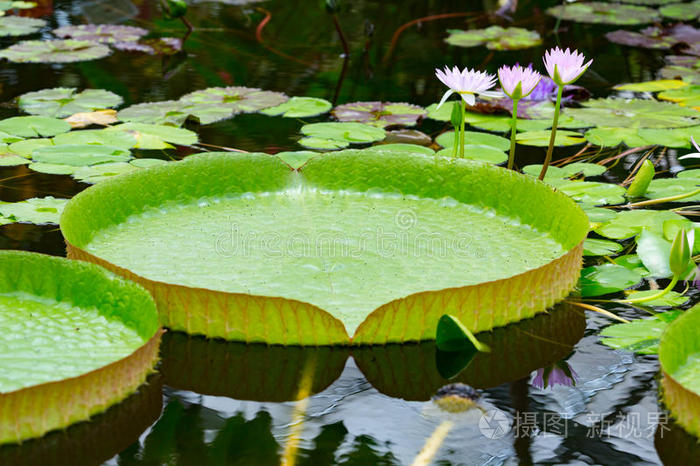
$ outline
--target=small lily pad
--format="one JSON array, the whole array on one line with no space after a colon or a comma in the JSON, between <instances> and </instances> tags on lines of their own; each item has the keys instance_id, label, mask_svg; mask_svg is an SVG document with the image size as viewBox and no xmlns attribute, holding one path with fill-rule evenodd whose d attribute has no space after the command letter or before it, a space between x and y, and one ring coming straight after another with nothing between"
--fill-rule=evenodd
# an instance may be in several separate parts
<instances>
[{"instance_id":1,"label":"small lily pad","mask_svg":"<svg viewBox=\"0 0 700 466\"><path fill-rule=\"evenodd\" d=\"M117 131L107 128L99 130L90 130L72 131L56 135L52 140L53 145L102 145L111 146L123 149L130 149L136 146L138 142L135 135L130 131Z\"/></svg>"},{"instance_id":2,"label":"small lily pad","mask_svg":"<svg viewBox=\"0 0 700 466\"><path fill-rule=\"evenodd\" d=\"M435 155L435 151L431 148L414 144L397 143L387 144L382 143L363 149L366 151L377 153L381 153L383 152L396 154L397 153L416 154Z\"/></svg>"},{"instance_id":3,"label":"small lily pad","mask_svg":"<svg viewBox=\"0 0 700 466\"><path fill-rule=\"evenodd\" d=\"M111 51L107 46L96 42L72 40L26 41L20 42L0 51L0 58L5 58L11 62L22 63L66 63L93 60L103 58L109 55Z\"/></svg>"},{"instance_id":4,"label":"small lily pad","mask_svg":"<svg viewBox=\"0 0 700 466\"><path fill-rule=\"evenodd\" d=\"M184 111L195 117L203 124L207 124L227 118L233 117L236 113L247 112L255 112L280 105L288 100L287 96L282 93L262 90L257 88L239 87L213 87L184 95L179 101L185 105Z\"/></svg>"},{"instance_id":5,"label":"small lily pad","mask_svg":"<svg viewBox=\"0 0 700 466\"><path fill-rule=\"evenodd\" d=\"M384 127L396 125L407 126L412 126L416 124L420 118L426 115L426 111L421 107L405 103L379 102L358 102L350 103L338 106L332 112L336 119L342 122L357 122L380 127Z\"/></svg>"},{"instance_id":6,"label":"small lily pad","mask_svg":"<svg viewBox=\"0 0 700 466\"><path fill-rule=\"evenodd\" d=\"M489 146L503 152L508 150L510 146L510 141L503 137L491 134L480 132L465 131L465 144L468 145ZM439 135L436 139L435 142L445 148L450 148L454 146L454 131L449 131Z\"/></svg>"},{"instance_id":7,"label":"small lily pad","mask_svg":"<svg viewBox=\"0 0 700 466\"><path fill-rule=\"evenodd\" d=\"M119 111L117 116L120 121L127 122L180 126L188 119L189 113L184 108L183 104L178 101L171 100L169 101L153 102L137 104L127 107ZM230 112L226 111L224 117L228 116Z\"/></svg>"},{"instance_id":8,"label":"small lily pad","mask_svg":"<svg viewBox=\"0 0 700 466\"><path fill-rule=\"evenodd\" d=\"M622 187L615 184L598 182L580 181L564 181L556 183L555 188L571 197L579 203L590 205L612 205L624 203L626 190Z\"/></svg>"},{"instance_id":9,"label":"small lily pad","mask_svg":"<svg viewBox=\"0 0 700 466\"><path fill-rule=\"evenodd\" d=\"M588 130L585 134L586 140L592 144L603 147L615 147L623 143L629 147L640 147L648 145L650 143L641 137L637 128L624 128L601 127Z\"/></svg>"},{"instance_id":10,"label":"small lily pad","mask_svg":"<svg viewBox=\"0 0 700 466\"><path fill-rule=\"evenodd\" d=\"M581 277L579 282L580 292L583 297L590 297L604 295L621 291L637 284L642 280L642 276L634 271L619 265L613 264L605 264L584 268L581 272Z\"/></svg>"},{"instance_id":11,"label":"small lily pad","mask_svg":"<svg viewBox=\"0 0 700 466\"><path fill-rule=\"evenodd\" d=\"M382 140L386 137L386 133L384 129L369 125L352 122L326 122L322 123L315 123L304 125L301 129L301 133L308 137L299 142L305 147L322 149L341 148L353 143L367 143L376 142ZM319 147L321 140L330 141L327 145L336 147Z\"/></svg>"},{"instance_id":12,"label":"small lily pad","mask_svg":"<svg viewBox=\"0 0 700 466\"><path fill-rule=\"evenodd\" d=\"M582 103L585 108L573 108L567 109L567 113L578 120L585 121L595 126L637 128L672 128L693 126L700 124L700 112L692 109L682 107L669 103L643 99L593 99Z\"/></svg>"},{"instance_id":13,"label":"small lily pad","mask_svg":"<svg viewBox=\"0 0 700 466\"><path fill-rule=\"evenodd\" d=\"M551 134L550 131L527 131L522 133L518 133L516 137L517 144L541 147L548 147ZM580 133L564 130L558 130L555 137L554 146L567 146L580 144L586 141Z\"/></svg>"},{"instance_id":14,"label":"small lily pad","mask_svg":"<svg viewBox=\"0 0 700 466\"><path fill-rule=\"evenodd\" d=\"M488 49L495 50L515 50L529 48L539 45L542 41L538 32L516 27L503 28L499 26L492 26L485 29L465 30L448 30L449 36L444 40L449 44L462 47L473 47L485 45Z\"/></svg>"},{"instance_id":15,"label":"small lily pad","mask_svg":"<svg viewBox=\"0 0 700 466\"><path fill-rule=\"evenodd\" d=\"M692 86L687 86L662 92L658 96L659 99L675 102L682 106L692 107L696 110L700 110L700 85L690 85Z\"/></svg>"},{"instance_id":16,"label":"small lily pad","mask_svg":"<svg viewBox=\"0 0 700 466\"><path fill-rule=\"evenodd\" d=\"M684 217L671 211L638 209L640 210L622 211L615 218L607 222L595 229L596 233L611 239L625 239L630 238L640 233L643 229L647 229L659 235L663 235L663 231L664 223L671 221L676 222L688 229L693 228L693 223Z\"/></svg>"},{"instance_id":17,"label":"small lily pad","mask_svg":"<svg viewBox=\"0 0 700 466\"><path fill-rule=\"evenodd\" d=\"M139 168L148 168L153 166L162 165L168 163L168 161L162 159L148 158L139 158L133 159L129 162L132 166Z\"/></svg>"},{"instance_id":18,"label":"small lily pad","mask_svg":"<svg viewBox=\"0 0 700 466\"><path fill-rule=\"evenodd\" d=\"M666 329L667 325L681 315L683 311L669 311L657 314L653 317L644 319L636 320L628 323L611 325L602 330L600 334L602 343L616 349L622 349L635 352L639 354L657 354L661 336Z\"/></svg>"},{"instance_id":19,"label":"small lily pad","mask_svg":"<svg viewBox=\"0 0 700 466\"><path fill-rule=\"evenodd\" d=\"M591 163L577 162L560 167L550 166L546 174L546 178L556 178L565 179L580 175L587 177L598 176L603 174L608 169L603 165ZM537 177L540 173L543 166L542 164L534 164L523 167L523 173Z\"/></svg>"},{"instance_id":20,"label":"small lily pad","mask_svg":"<svg viewBox=\"0 0 700 466\"><path fill-rule=\"evenodd\" d=\"M670 307L675 307L684 305L690 298L687 296L674 291L670 291L663 296L644 302L643 306L652 306L657 307L661 306ZM646 290L636 291L637 290L630 292L627 296L628 299L633 299L646 298L654 295L659 294L659 290Z\"/></svg>"},{"instance_id":21,"label":"small lily pad","mask_svg":"<svg viewBox=\"0 0 700 466\"><path fill-rule=\"evenodd\" d=\"M311 158L319 155L319 152L307 151L285 151L274 155L281 159L291 167L294 169L297 169L304 165Z\"/></svg>"},{"instance_id":22,"label":"small lily pad","mask_svg":"<svg viewBox=\"0 0 700 466\"><path fill-rule=\"evenodd\" d=\"M658 11L666 18L683 21L692 21L697 19L700 15L700 1L696 1L691 3L678 3L662 6Z\"/></svg>"},{"instance_id":23,"label":"small lily pad","mask_svg":"<svg viewBox=\"0 0 700 466\"><path fill-rule=\"evenodd\" d=\"M464 159L484 162L494 164L500 164L506 162L508 158L508 155L498 148L489 145L469 144L465 144ZM453 147L448 147L438 152L437 155L448 157L453 157Z\"/></svg>"},{"instance_id":24,"label":"small lily pad","mask_svg":"<svg viewBox=\"0 0 700 466\"><path fill-rule=\"evenodd\" d=\"M29 17L15 16L2 16L0 19L0 36L20 36L34 33L46 25L46 21L39 19Z\"/></svg>"},{"instance_id":25,"label":"small lily pad","mask_svg":"<svg viewBox=\"0 0 700 466\"><path fill-rule=\"evenodd\" d=\"M614 86L614 89L619 90L623 90L637 92L657 92L677 89L689 86L689 84L680 80L675 80L664 79L660 80L647 81L636 83L631 83L621 84Z\"/></svg>"},{"instance_id":26,"label":"small lily pad","mask_svg":"<svg viewBox=\"0 0 700 466\"><path fill-rule=\"evenodd\" d=\"M67 40L67 38L105 44L110 44L120 42L135 42L148 33L146 29L130 26L110 24L89 24L87 25L71 25L58 28L52 32L56 36Z\"/></svg>"},{"instance_id":27,"label":"small lily pad","mask_svg":"<svg viewBox=\"0 0 700 466\"><path fill-rule=\"evenodd\" d=\"M641 6L619 4L603 2L587 2L583 3L578 3L559 5L547 9L547 13L560 19L586 23L621 25L635 25L651 23L659 20L660 16L657 10Z\"/></svg>"},{"instance_id":28,"label":"small lily pad","mask_svg":"<svg viewBox=\"0 0 700 466\"><path fill-rule=\"evenodd\" d=\"M132 157L129 151L116 147L101 145L89 145L69 145L49 146L36 149L32 154L32 161L53 164L59 164L75 166L84 166L112 162L128 161Z\"/></svg>"},{"instance_id":29,"label":"small lily pad","mask_svg":"<svg viewBox=\"0 0 700 466\"><path fill-rule=\"evenodd\" d=\"M681 195L697 190L700 186L700 179L694 178L661 178L652 180L644 196L650 199L657 199ZM700 201L700 193L691 197L683 198L674 202L696 202Z\"/></svg>"},{"instance_id":30,"label":"small lily pad","mask_svg":"<svg viewBox=\"0 0 700 466\"><path fill-rule=\"evenodd\" d=\"M186 129L169 126L138 123L124 123L106 129L103 131L119 131L126 132L132 135L136 138L136 143L135 148L146 149L161 149L172 148L171 144L189 146L198 143L198 135L192 131Z\"/></svg>"},{"instance_id":31,"label":"small lily pad","mask_svg":"<svg viewBox=\"0 0 700 466\"><path fill-rule=\"evenodd\" d=\"M59 218L68 200L48 196L43 198L31 198L23 201L12 203L0 203L0 214L5 217L11 219L16 222L40 224L45 224L49 223L58 224Z\"/></svg>"},{"instance_id":32,"label":"small lily pad","mask_svg":"<svg viewBox=\"0 0 700 466\"><path fill-rule=\"evenodd\" d=\"M590 238L587 238L584 242L584 256L604 256L613 255L623 250L622 245L614 241Z\"/></svg>"},{"instance_id":33,"label":"small lily pad","mask_svg":"<svg viewBox=\"0 0 700 466\"><path fill-rule=\"evenodd\" d=\"M288 101L274 107L268 108L259 112L270 116L280 116L288 118L304 118L317 116L326 113L331 110L332 104L328 101L324 99L311 97L290 97Z\"/></svg>"},{"instance_id":34,"label":"small lily pad","mask_svg":"<svg viewBox=\"0 0 700 466\"><path fill-rule=\"evenodd\" d=\"M41 173L59 175L70 175L74 173L77 167L72 165L38 162L28 164L28 168L34 171Z\"/></svg>"},{"instance_id":35,"label":"small lily pad","mask_svg":"<svg viewBox=\"0 0 700 466\"><path fill-rule=\"evenodd\" d=\"M30 163L30 160L20 156L7 154L2 154L4 155L0 155L0 167L16 166Z\"/></svg>"},{"instance_id":36,"label":"small lily pad","mask_svg":"<svg viewBox=\"0 0 700 466\"><path fill-rule=\"evenodd\" d=\"M628 255L619 256L613 259L613 262L618 265L620 265L636 272L643 277L647 277L651 274L646 268L637 254L626 254Z\"/></svg>"},{"instance_id":37,"label":"small lily pad","mask_svg":"<svg viewBox=\"0 0 700 466\"><path fill-rule=\"evenodd\" d=\"M312 149L323 150L335 150L342 149L348 147L350 143L348 141L329 139L317 137L304 137L298 141L300 145L306 148Z\"/></svg>"},{"instance_id":38,"label":"small lily pad","mask_svg":"<svg viewBox=\"0 0 700 466\"><path fill-rule=\"evenodd\" d=\"M122 103L123 99L110 91L98 89L89 89L78 92L76 88L55 88L26 93L18 97L18 106L22 110L33 115L60 118L68 117L76 113L85 112L116 107Z\"/></svg>"},{"instance_id":39,"label":"small lily pad","mask_svg":"<svg viewBox=\"0 0 700 466\"><path fill-rule=\"evenodd\" d=\"M62 120L54 118L37 116L23 116L19 117L13 117L0 121L0 131L25 138L44 137L48 137L67 132L71 129L70 125L66 122Z\"/></svg>"},{"instance_id":40,"label":"small lily pad","mask_svg":"<svg viewBox=\"0 0 700 466\"><path fill-rule=\"evenodd\" d=\"M95 184L99 182L131 171L138 170L139 168L131 163L119 162L113 163L105 163L97 165L80 167L76 169L72 175L73 178L84 183L91 184Z\"/></svg>"}]
</instances>

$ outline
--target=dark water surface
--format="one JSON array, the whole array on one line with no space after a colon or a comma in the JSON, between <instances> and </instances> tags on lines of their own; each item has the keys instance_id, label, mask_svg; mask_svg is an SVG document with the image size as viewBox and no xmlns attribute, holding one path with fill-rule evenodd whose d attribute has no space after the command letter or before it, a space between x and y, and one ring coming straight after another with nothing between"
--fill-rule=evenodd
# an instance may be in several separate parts
<instances>
[{"instance_id":1,"label":"dark water surface","mask_svg":"<svg viewBox=\"0 0 700 466\"><path fill-rule=\"evenodd\" d=\"M609 320L562 306L548 314L480 337L494 348L492 355L480 355L452 381L442 377L439 371L462 362L441 359L432 344L395 346L354 350L282 348L209 341L173 333L165 335L160 370L139 393L91 421L25 444L0 448L0 464L226 465L233 464L278 464L291 437L299 435L298 464L410 464L436 428L448 421L451 428L435 457L436 464L655 464L675 458L677 464L699 464L689 439L669 422L658 403L657 358L620 352L601 345L596 334ZM461 49L444 44L445 29L506 23L483 12L498 9L495 1L380 0L348 1L338 18L348 40L350 53L346 58L332 19L319 1L271 0L243 6L227 5L223 2L195 3L187 16L197 28L185 44L186 54L167 58L120 52L98 61L64 65L3 64L0 73L1 101L6 102L25 92L58 86L108 89L123 96L127 104L178 98L185 93L213 86L240 85L328 99L340 103L362 100L405 101L426 106L437 101L445 90L432 73L435 67L456 64L495 71L502 64L533 62L539 68L544 49L555 44L577 47L596 61L579 83L603 97L614 83L652 79L663 61L660 52L622 48L603 39L608 28L566 23L557 37L550 32L555 22L543 12L552 2L521 1L513 24L540 31L546 45L515 52L492 52L482 48ZM63 1L39 0L43 16L52 28L68 24L119 22L140 26L164 36L183 36L186 29L177 21L162 20L158 2L119 0ZM196 129L204 143L257 151L295 150L301 121L251 114ZM67 177L35 173L24 167L1 168L0 200L15 201L37 196L70 197L87 186ZM66 250L58 228L17 224L0 227L0 247L64 255ZM442 385L459 380L483 391L478 408L459 413L445 412L431 398ZM538 388L532 384L536 371L565 359L578 376L576 387ZM400 28L419 17L469 11L468 16L426 21ZM521 148L518 159L541 162L544 150ZM312 395L305 405L295 401L308 373ZM445 127L427 120L418 128L433 136ZM623 179L628 164L622 163L608 181ZM620 314L634 319L645 314L627 309ZM17 112L5 105L0 114L10 116ZM193 151L182 148L177 158Z\"/></svg>"}]
</instances>

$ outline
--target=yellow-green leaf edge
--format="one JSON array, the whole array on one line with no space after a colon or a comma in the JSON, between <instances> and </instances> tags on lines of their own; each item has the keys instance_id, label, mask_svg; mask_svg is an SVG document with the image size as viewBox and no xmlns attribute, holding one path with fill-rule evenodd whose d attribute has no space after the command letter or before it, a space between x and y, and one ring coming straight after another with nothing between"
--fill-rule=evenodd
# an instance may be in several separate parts
<instances>
[{"instance_id":1,"label":"yellow-green leaf edge","mask_svg":"<svg viewBox=\"0 0 700 466\"><path fill-rule=\"evenodd\" d=\"M674 378L672 374L685 363L690 355L700 352L700 341L697 337L700 326L700 305L696 305L675 320L668 326L661 339L659 346L659 357L662 373L662 395L665 403L671 414L684 429L691 434L700 438L700 395L685 387Z\"/></svg>"},{"instance_id":2,"label":"yellow-green leaf edge","mask_svg":"<svg viewBox=\"0 0 700 466\"><path fill-rule=\"evenodd\" d=\"M203 154L189 159L119 176L83 191L71 200L64 211L60 222L70 258L94 262L144 286L154 297L163 325L174 330L237 341L290 345L380 344L434 339L437 320L447 309L475 333L534 316L567 296L577 283L582 260L582 246L590 225L584 213L571 199L536 180L505 169L476 162L415 154L374 154L356 149L314 157L296 171L277 158L266 154ZM82 250L100 228L117 223L148 206L156 206L168 201L184 201L235 192L257 192L285 188L299 174L307 185L327 190L343 189L361 191L376 189L427 197L452 197L457 200L491 208L551 234L567 252L544 266L504 279L469 286L415 293L383 305L371 313L350 338L343 323L324 310L305 302L282 298L222 292L151 281Z\"/></svg>"},{"instance_id":3,"label":"yellow-green leaf edge","mask_svg":"<svg viewBox=\"0 0 700 466\"><path fill-rule=\"evenodd\" d=\"M147 292L137 285L120 278L97 266L56 257L21 251L0 251L0 292L24 292L35 296L68 301L78 306L93 307L112 318L119 318L137 330L146 343L125 358L79 376L32 386L0 394L0 444L20 442L27 439L39 437L53 430L65 428L72 424L86 420L128 397L142 385L156 364L162 331L159 326L155 304Z\"/></svg>"}]
</instances>

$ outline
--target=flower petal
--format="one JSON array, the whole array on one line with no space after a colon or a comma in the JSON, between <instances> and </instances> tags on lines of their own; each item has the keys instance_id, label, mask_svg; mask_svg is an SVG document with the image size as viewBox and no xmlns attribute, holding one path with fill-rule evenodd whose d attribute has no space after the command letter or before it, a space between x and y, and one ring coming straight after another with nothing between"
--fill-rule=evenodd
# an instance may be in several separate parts
<instances>
[{"instance_id":1,"label":"flower petal","mask_svg":"<svg viewBox=\"0 0 700 466\"><path fill-rule=\"evenodd\" d=\"M448 89L443 96L437 107L438 110L445 102L454 92L452 89Z\"/></svg>"}]
</instances>

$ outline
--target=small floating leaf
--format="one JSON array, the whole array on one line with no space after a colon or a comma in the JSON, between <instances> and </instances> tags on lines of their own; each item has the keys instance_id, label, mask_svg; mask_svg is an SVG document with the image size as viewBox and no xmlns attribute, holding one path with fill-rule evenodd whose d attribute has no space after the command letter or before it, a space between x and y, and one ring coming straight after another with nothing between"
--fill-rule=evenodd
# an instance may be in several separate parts
<instances>
[{"instance_id":1,"label":"small floating leaf","mask_svg":"<svg viewBox=\"0 0 700 466\"><path fill-rule=\"evenodd\" d=\"M36 162L77 166L84 166L110 162L128 161L131 157L130 151L119 148L102 145L69 145L49 146L36 149L32 154L32 159Z\"/></svg>"},{"instance_id":2,"label":"small floating leaf","mask_svg":"<svg viewBox=\"0 0 700 466\"><path fill-rule=\"evenodd\" d=\"M327 140L334 141L339 144L345 144L343 147L351 143L369 143L379 141L385 138L386 134L384 129L364 124L351 122L325 122L323 123L313 123L302 126L301 131L305 136L321 140ZM305 147L311 147L309 144Z\"/></svg>"},{"instance_id":3,"label":"small floating leaf","mask_svg":"<svg viewBox=\"0 0 700 466\"><path fill-rule=\"evenodd\" d=\"M39 19L29 17L15 16L2 16L0 19L0 36L17 36L31 34L36 32L46 25L46 21Z\"/></svg>"},{"instance_id":4,"label":"small floating leaf","mask_svg":"<svg viewBox=\"0 0 700 466\"><path fill-rule=\"evenodd\" d=\"M549 145L550 135L550 131L527 131L522 133L518 133L516 137L517 143L523 145L542 147L546 147ZM585 142L584 137L579 133L571 131L559 130L556 134L554 144L556 146L567 146L579 144Z\"/></svg>"},{"instance_id":5,"label":"small floating leaf","mask_svg":"<svg viewBox=\"0 0 700 466\"><path fill-rule=\"evenodd\" d=\"M672 275L669 265L669 260L671 249L671 242L665 239L662 235L643 229L637 237L637 254L647 270L649 270L651 276L657 278L666 278Z\"/></svg>"},{"instance_id":6,"label":"small floating leaf","mask_svg":"<svg viewBox=\"0 0 700 466\"><path fill-rule=\"evenodd\" d=\"M88 184L94 184L109 178L138 169L138 167L130 163L120 162L114 163L105 163L97 165L80 167L77 168L72 175L75 179Z\"/></svg>"},{"instance_id":7,"label":"small floating leaf","mask_svg":"<svg viewBox=\"0 0 700 466\"><path fill-rule=\"evenodd\" d=\"M276 106L259 111L265 115L276 116L280 116L288 118L303 118L317 116L328 112L332 107L332 103L324 99L311 97L296 97L292 97L286 102Z\"/></svg>"},{"instance_id":8,"label":"small floating leaf","mask_svg":"<svg viewBox=\"0 0 700 466\"><path fill-rule=\"evenodd\" d=\"M619 252L623 249L621 244L613 241L591 238L587 238L584 242L584 256L604 256L613 255Z\"/></svg>"},{"instance_id":9,"label":"small floating leaf","mask_svg":"<svg viewBox=\"0 0 700 466\"><path fill-rule=\"evenodd\" d=\"M374 102L355 102L337 106L332 112L336 119L342 122L358 122L380 127L393 126L393 125L412 126L416 124L420 118L426 115L426 111L420 106L404 103L380 102L376 101Z\"/></svg>"},{"instance_id":10,"label":"small floating leaf","mask_svg":"<svg viewBox=\"0 0 700 466\"><path fill-rule=\"evenodd\" d=\"M575 118L589 123L596 126L638 128L671 128L692 126L700 124L700 112L668 103L643 99L594 99L581 103L585 108L567 108L567 113Z\"/></svg>"},{"instance_id":11,"label":"small floating leaf","mask_svg":"<svg viewBox=\"0 0 700 466\"><path fill-rule=\"evenodd\" d=\"M513 50L529 48L539 45L542 41L538 32L516 27L503 28L499 26L492 26L485 29L465 30L448 30L449 36L444 40L449 44L462 47L474 47L484 45L489 49L494 50Z\"/></svg>"},{"instance_id":12,"label":"small floating leaf","mask_svg":"<svg viewBox=\"0 0 700 466\"><path fill-rule=\"evenodd\" d=\"M0 58L5 58L12 62L23 63L66 63L93 60L103 58L109 55L111 51L107 46L95 42L71 40L24 41L0 51Z\"/></svg>"},{"instance_id":13,"label":"small floating leaf","mask_svg":"<svg viewBox=\"0 0 700 466\"><path fill-rule=\"evenodd\" d=\"M121 42L135 42L148 33L146 29L130 26L111 24L88 24L86 25L71 25L58 28L52 32L56 36L65 39L69 38L71 39L87 41L98 43L109 44Z\"/></svg>"},{"instance_id":14,"label":"small floating leaf","mask_svg":"<svg viewBox=\"0 0 700 466\"><path fill-rule=\"evenodd\" d=\"M19 108L27 113L42 116L60 118L68 117L76 113L87 112L115 107L121 104L123 99L119 96L109 91L100 89L88 89L78 92L76 88L55 88L31 92L19 96L18 101Z\"/></svg>"},{"instance_id":15,"label":"small floating leaf","mask_svg":"<svg viewBox=\"0 0 700 466\"><path fill-rule=\"evenodd\" d=\"M618 292L635 285L642 280L642 276L636 272L619 265L613 264L605 264L601 265L584 268L581 272L581 277L579 282L580 292L583 297L590 297L603 295Z\"/></svg>"},{"instance_id":16,"label":"small floating leaf","mask_svg":"<svg viewBox=\"0 0 700 466\"><path fill-rule=\"evenodd\" d=\"M465 143L468 145L489 146L503 152L508 150L510 146L509 140L503 137L491 134L480 132L465 131ZM436 139L435 142L445 148L452 148L454 145L454 131L449 131L439 135Z\"/></svg>"},{"instance_id":17,"label":"small floating leaf","mask_svg":"<svg viewBox=\"0 0 700 466\"><path fill-rule=\"evenodd\" d=\"M622 349L635 352L639 354L657 354L661 336L664 332L668 324L680 316L683 312L675 310L657 314L653 317L644 319L636 320L628 323L611 325L600 331L601 343L616 349ZM647 292L638 292L637 296Z\"/></svg>"},{"instance_id":18,"label":"small floating leaf","mask_svg":"<svg viewBox=\"0 0 700 466\"><path fill-rule=\"evenodd\" d=\"M691 221L680 215L670 211L661 211L641 209L637 210L620 212L615 218L605 223L601 226L595 229L596 233L612 239L624 239L632 237L640 233L642 229L646 229L658 235L664 235L664 223L668 221L678 222L679 224L691 229L693 225Z\"/></svg>"},{"instance_id":19,"label":"small floating leaf","mask_svg":"<svg viewBox=\"0 0 700 466\"><path fill-rule=\"evenodd\" d=\"M125 123L104 129L104 131L121 131L126 132L136 137L137 143L134 147L144 149L162 149L171 147L168 143L186 146L192 145L198 143L198 138L197 134L190 130L168 126L137 123Z\"/></svg>"},{"instance_id":20,"label":"small floating leaf","mask_svg":"<svg viewBox=\"0 0 700 466\"><path fill-rule=\"evenodd\" d=\"M696 1L691 3L677 3L663 6L658 10L664 17L675 20L688 21L696 20L700 15L700 1Z\"/></svg>"},{"instance_id":21,"label":"small floating leaf","mask_svg":"<svg viewBox=\"0 0 700 466\"><path fill-rule=\"evenodd\" d=\"M560 19L588 23L608 24L619 25L635 25L655 22L660 19L659 13L654 9L641 6L626 5L603 2L586 2L580 3L566 4L552 7L547 9L547 13Z\"/></svg>"},{"instance_id":22,"label":"small floating leaf","mask_svg":"<svg viewBox=\"0 0 700 466\"><path fill-rule=\"evenodd\" d=\"M68 200L48 196L43 198L31 198L23 201L12 203L0 203L0 214L5 217L17 222L22 222L38 224L45 224L50 223L57 224L60 216Z\"/></svg>"},{"instance_id":23,"label":"small floating leaf","mask_svg":"<svg viewBox=\"0 0 700 466\"><path fill-rule=\"evenodd\" d=\"M614 89L638 92L657 92L677 89L689 86L689 84L680 80L674 80L664 79L662 80L657 80L634 83L621 84L614 86Z\"/></svg>"},{"instance_id":24,"label":"small floating leaf","mask_svg":"<svg viewBox=\"0 0 700 466\"><path fill-rule=\"evenodd\" d=\"M67 132L71 129L70 124L60 119L37 116L23 116L19 117L13 117L0 121L0 131L27 138L42 137L48 137Z\"/></svg>"}]
</instances>

